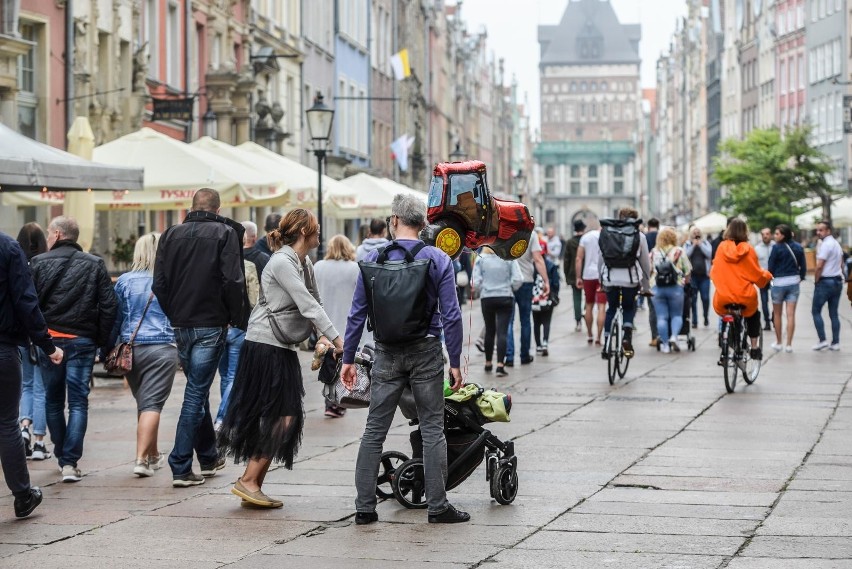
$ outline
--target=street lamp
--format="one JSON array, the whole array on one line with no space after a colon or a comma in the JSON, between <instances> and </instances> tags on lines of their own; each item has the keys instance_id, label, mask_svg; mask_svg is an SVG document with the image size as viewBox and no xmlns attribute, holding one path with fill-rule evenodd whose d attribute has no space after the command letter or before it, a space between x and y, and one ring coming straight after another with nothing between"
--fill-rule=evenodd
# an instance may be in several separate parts
<instances>
[{"instance_id":1,"label":"street lamp","mask_svg":"<svg viewBox=\"0 0 852 569\"><path fill-rule=\"evenodd\" d=\"M455 149L449 156L451 162L462 162L466 160L467 156L465 152L461 150L458 140L455 145Z\"/></svg>"},{"instance_id":2,"label":"street lamp","mask_svg":"<svg viewBox=\"0 0 852 569\"><path fill-rule=\"evenodd\" d=\"M322 198L322 162L326 155L327 149L331 134L334 114L334 110L326 106L323 101L323 95L318 90L312 107L306 111L307 122L314 153L317 158L318 168L318 191L317 195L318 205L318 219L321 226L323 221ZM320 235L317 257L320 261L324 256L324 251L322 231Z\"/></svg>"},{"instance_id":3,"label":"street lamp","mask_svg":"<svg viewBox=\"0 0 852 569\"><path fill-rule=\"evenodd\" d=\"M209 107L202 117L202 122L204 135L208 136L212 138L217 138L217 118L215 112Z\"/></svg>"}]
</instances>

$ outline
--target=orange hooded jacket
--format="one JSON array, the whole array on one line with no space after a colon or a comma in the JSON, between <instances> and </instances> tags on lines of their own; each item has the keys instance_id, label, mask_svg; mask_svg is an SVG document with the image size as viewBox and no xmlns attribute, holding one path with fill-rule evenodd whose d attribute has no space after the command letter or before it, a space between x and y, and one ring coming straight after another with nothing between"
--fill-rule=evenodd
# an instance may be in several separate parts
<instances>
[{"instance_id":1,"label":"orange hooded jacket","mask_svg":"<svg viewBox=\"0 0 852 569\"><path fill-rule=\"evenodd\" d=\"M726 314L725 304L744 304L743 317L751 317L758 309L758 293L754 285L761 288L767 285L772 277L771 273L761 268L754 248L748 242L735 243L731 240L725 240L719 246L710 271L710 276L715 288L713 303L714 310L721 315Z\"/></svg>"}]
</instances>

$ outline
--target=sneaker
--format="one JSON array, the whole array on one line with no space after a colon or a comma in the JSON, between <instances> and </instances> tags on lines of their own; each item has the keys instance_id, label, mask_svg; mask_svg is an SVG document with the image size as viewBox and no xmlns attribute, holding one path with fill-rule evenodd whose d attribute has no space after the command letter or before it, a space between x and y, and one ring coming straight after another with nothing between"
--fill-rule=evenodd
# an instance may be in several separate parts
<instances>
[{"instance_id":1,"label":"sneaker","mask_svg":"<svg viewBox=\"0 0 852 569\"><path fill-rule=\"evenodd\" d=\"M624 328L624 335L622 339L622 349L626 358L632 358L634 354L634 350L632 344L632 328Z\"/></svg>"},{"instance_id":2,"label":"sneaker","mask_svg":"<svg viewBox=\"0 0 852 569\"><path fill-rule=\"evenodd\" d=\"M763 330L766 331L771 331L771 325L768 323L767 322L764 326Z\"/></svg>"},{"instance_id":3,"label":"sneaker","mask_svg":"<svg viewBox=\"0 0 852 569\"><path fill-rule=\"evenodd\" d=\"M32 460L40 461L51 458L52 454L48 452L45 445L43 441L37 441L33 444L32 451Z\"/></svg>"},{"instance_id":4,"label":"sneaker","mask_svg":"<svg viewBox=\"0 0 852 569\"><path fill-rule=\"evenodd\" d=\"M530 356L527 358L521 358L521 363L522 365L526 365L532 363L534 360L534 356Z\"/></svg>"},{"instance_id":5,"label":"sneaker","mask_svg":"<svg viewBox=\"0 0 852 569\"><path fill-rule=\"evenodd\" d=\"M156 455L148 455L148 464L151 469L155 471L160 469L163 465L166 457L165 454L160 452Z\"/></svg>"},{"instance_id":6,"label":"sneaker","mask_svg":"<svg viewBox=\"0 0 852 569\"><path fill-rule=\"evenodd\" d=\"M514 365L513 361L512 360L508 360L504 362L504 366L507 367L513 367Z\"/></svg>"},{"instance_id":7,"label":"sneaker","mask_svg":"<svg viewBox=\"0 0 852 569\"><path fill-rule=\"evenodd\" d=\"M750 351L750 358L753 360L762 360L762 350L759 348L752 348Z\"/></svg>"},{"instance_id":8,"label":"sneaker","mask_svg":"<svg viewBox=\"0 0 852 569\"><path fill-rule=\"evenodd\" d=\"M675 340L670 340L669 345L670 343L671 352L680 352L681 350L679 345L677 341Z\"/></svg>"},{"instance_id":9,"label":"sneaker","mask_svg":"<svg viewBox=\"0 0 852 569\"><path fill-rule=\"evenodd\" d=\"M791 345L788 345L784 348L786 353L792 353L793 351L793 349Z\"/></svg>"},{"instance_id":10,"label":"sneaker","mask_svg":"<svg viewBox=\"0 0 852 569\"><path fill-rule=\"evenodd\" d=\"M543 349L541 346L536 346L536 353L540 355Z\"/></svg>"},{"instance_id":11,"label":"sneaker","mask_svg":"<svg viewBox=\"0 0 852 569\"><path fill-rule=\"evenodd\" d=\"M709 327L709 322L708 318L705 318L703 322L703 326L705 327Z\"/></svg>"},{"instance_id":12,"label":"sneaker","mask_svg":"<svg viewBox=\"0 0 852 569\"><path fill-rule=\"evenodd\" d=\"M541 355L543 357L548 357L549 355L548 349L546 346L542 348Z\"/></svg>"},{"instance_id":13,"label":"sneaker","mask_svg":"<svg viewBox=\"0 0 852 569\"><path fill-rule=\"evenodd\" d=\"M154 475L154 470L150 467L147 459L138 459L135 461L135 465L132 473L140 477L150 477Z\"/></svg>"},{"instance_id":14,"label":"sneaker","mask_svg":"<svg viewBox=\"0 0 852 569\"><path fill-rule=\"evenodd\" d=\"M70 465L66 465L62 467L62 481L67 483L80 481L82 478L82 474L80 469L74 466Z\"/></svg>"},{"instance_id":15,"label":"sneaker","mask_svg":"<svg viewBox=\"0 0 852 569\"><path fill-rule=\"evenodd\" d=\"M581 330L581 321L576 321L575 327L574 330L576 332L580 332Z\"/></svg>"},{"instance_id":16,"label":"sneaker","mask_svg":"<svg viewBox=\"0 0 852 569\"><path fill-rule=\"evenodd\" d=\"M829 350L834 351L839 351L840 349L840 344L838 343L834 343L829 346Z\"/></svg>"},{"instance_id":17,"label":"sneaker","mask_svg":"<svg viewBox=\"0 0 852 569\"><path fill-rule=\"evenodd\" d=\"M428 523L459 523L468 522L470 519L470 515L465 512L457 510L454 506L448 505L447 509L438 514L428 514Z\"/></svg>"},{"instance_id":18,"label":"sneaker","mask_svg":"<svg viewBox=\"0 0 852 569\"><path fill-rule=\"evenodd\" d=\"M355 516L355 521L356 525L365 525L377 522L378 520L378 514L374 511L372 512L357 512Z\"/></svg>"},{"instance_id":19,"label":"sneaker","mask_svg":"<svg viewBox=\"0 0 852 569\"><path fill-rule=\"evenodd\" d=\"M775 351L778 352L782 351L785 347L780 343L774 342L771 344L771 348Z\"/></svg>"},{"instance_id":20,"label":"sneaker","mask_svg":"<svg viewBox=\"0 0 852 569\"><path fill-rule=\"evenodd\" d=\"M827 341L823 340L814 345L812 348L813 351L821 351L825 350L829 348L829 344Z\"/></svg>"},{"instance_id":21,"label":"sneaker","mask_svg":"<svg viewBox=\"0 0 852 569\"><path fill-rule=\"evenodd\" d=\"M670 344L668 343L660 343L659 347L661 353L667 354L671 352Z\"/></svg>"},{"instance_id":22,"label":"sneaker","mask_svg":"<svg viewBox=\"0 0 852 569\"><path fill-rule=\"evenodd\" d=\"M173 481L172 483L173 487L180 488L194 486L204 484L205 478L202 476L193 472L189 472L188 474L177 476L173 476Z\"/></svg>"},{"instance_id":23,"label":"sneaker","mask_svg":"<svg viewBox=\"0 0 852 569\"><path fill-rule=\"evenodd\" d=\"M28 458L32 455L32 448L30 444L31 438L28 427L21 427L21 434L24 441L25 449L25 453Z\"/></svg>"},{"instance_id":24,"label":"sneaker","mask_svg":"<svg viewBox=\"0 0 852 569\"><path fill-rule=\"evenodd\" d=\"M215 476L217 472L225 467L226 461L225 457L219 457L216 462L212 465L204 466L202 464L200 474L206 478Z\"/></svg>"},{"instance_id":25,"label":"sneaker","mask_svg":"<svg viewBox=\"0 0 852 569\"><path fill-rule=\"evenodd\" d=\"M478 339L475 343L475 345L476 349L482 353L486 352L485 351L485 347L483 342L479 340Z\"/></svg>"},{"instance_id":26,"label":"sneaker","mask_svg":"<svg viewBox=\"0 0 852 569\"><path fill-rule=\"evenodd\" d=\"M23 497L16 497L14 501L14 510L17 518L24 518L30 515L38 506L42 502L43 496L39 487L31 487L29 490L27 495Z\"/></svg>"},{"instance_id":27,"label":"sneaker","mask_svg":"<svg viewBox=\"0 0 852 569\"><path fill-rule=\"evenodd\" d=\"M610 355L609 351L605 348L604 347L601 351L601 356L602 360L608 360L610 359Z\"/></svg>"},{"instance_id":28,"label":"sneaker","mask_svg":"<svg viewBox=\"0 0 852 569\"><path fill-rule=\"evenodd\" d=\"M498 377L506 377L508 374L504 367L500 366L499 365L496 369L495 374Z\"/></svg>"}]
</instances>

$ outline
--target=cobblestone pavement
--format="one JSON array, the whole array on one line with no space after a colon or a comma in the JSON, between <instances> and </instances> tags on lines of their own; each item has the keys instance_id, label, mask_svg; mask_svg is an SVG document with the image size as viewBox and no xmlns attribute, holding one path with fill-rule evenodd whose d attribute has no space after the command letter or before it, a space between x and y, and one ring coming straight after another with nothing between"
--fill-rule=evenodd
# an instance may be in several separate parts
<instances>
[{"instance_id":1,"label":"cobblestone pavement","mask_svg":"<svg viewBox=\"0 0 852 569\"><path fill-rule=\"evenodd\" d=\"M816 340L810 315L811 284L804 283L794 354L768 352L759 381L727 395L716 359L715 329L697 328L698 352L665 355L648 348L647 312L638 312L637 352L624 379L611 388L598 349L586 345L584 333L574 333L570 301L557 308L549 356L511 369L507 379L484 375L482 355L471 347L468 378L513 394L512 422L490 426L498 437L515 440L521 487L514 505L500 506L490 498L482 467L450 495L452 502L473 515L470 525L428 526L423 510L405 510L393 500L379 503L380 523L359 528L353 523L354 463L366 411L351 411L344 419L324 419L319 384L308 370L309 354L301 353L305 371L307 417L303 447L293 471L278 468L269 473L264 490L283 499L284 509L265 511L243 508L229 490L242 468L230 464L200 487L173 490L168 468L149 479L134 478L135 410L129 390L99 385L93 392L81 483L61 484L55 460L31 464L33 481L45 490L45 502L28 521L15 521L8 492L0 516L0 568L247 568L279 566L370 568L557 567L799 568L816 569L852 567L852 399L852 351L849 304L843 300L842 351L811 353ZM161 449L169 451L184 387L181 375L163 415ZM399 415L384 448L409 452L407 422ZM466 327L480 330L478 303L464 309Z\"/></svg>"}]
</instances>

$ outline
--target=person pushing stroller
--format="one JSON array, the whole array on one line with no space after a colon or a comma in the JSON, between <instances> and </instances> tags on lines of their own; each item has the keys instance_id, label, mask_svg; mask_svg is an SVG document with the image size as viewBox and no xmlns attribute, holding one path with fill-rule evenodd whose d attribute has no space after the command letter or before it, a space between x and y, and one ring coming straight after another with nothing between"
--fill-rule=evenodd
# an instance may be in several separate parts
<instances>
[{"instance_id":1,"label":"person pushing stroller","mask_svg":"<svg viewBox=\"0 0 852 569\"><path fill-rule=\"evenodd\" d=\"M443 331L449 357L452 389L457 390L463 385L460 364L463 331L452 260L436 247L426 246L419 238L419 233L426 225L426 206L418 197L399 194L393 199L389 227L395 240L380 251L371 252L361 264L345 336L341 380L348 389L354 387L356 378L354 360L366 319L375 335L375 359L372 369L371 404L356 464L356 524L363 525L378 522L376 487L382 449L403 389L410 384L419 412L424 454L424 469L429 523L454 523L470 521L470 515L458 510L449 503L446 496L447 448L444 433L443 358L440 338ZM390 273L395 273L401 286L386 286Z\"/></svg>"}]
</instances>

